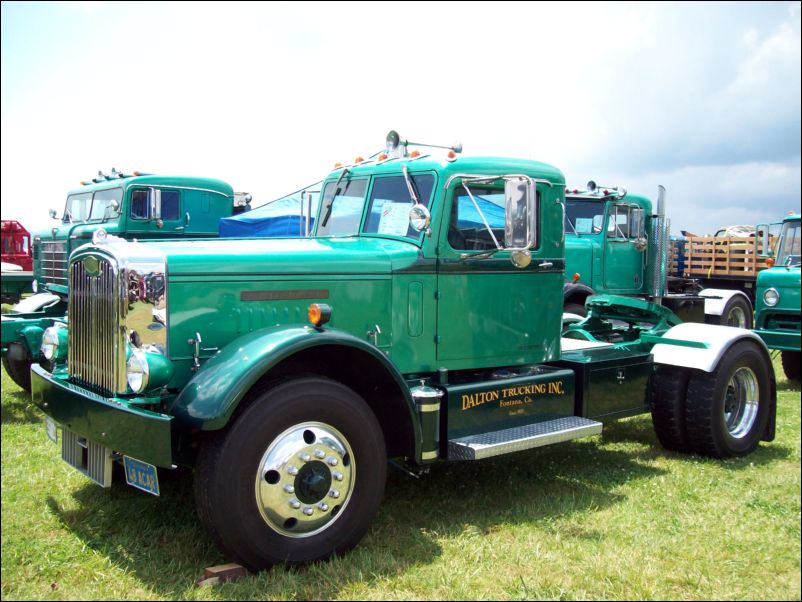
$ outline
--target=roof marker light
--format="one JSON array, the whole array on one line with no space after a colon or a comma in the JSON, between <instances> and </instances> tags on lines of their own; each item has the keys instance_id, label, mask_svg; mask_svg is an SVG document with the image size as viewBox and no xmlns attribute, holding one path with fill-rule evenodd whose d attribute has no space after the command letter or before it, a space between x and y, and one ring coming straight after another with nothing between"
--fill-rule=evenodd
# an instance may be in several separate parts
<instances>
[{"instance_id":1,"label":"roof marker light","mask_svg":"<svg viewBox=\"0 0 802 602\"><path fill-rule=\"evenodd\" d=\"M355 164L362 163L364 160L364 158L360 156L357 156L354 161Z\"/></svg>"},{"instance_id":2,"label":"roof marker light","mask_svg":"<svg viewBox=\"0 0 802 602\"><path fill-rule=\"evenodd\" d=\"M414 150L409 153L409 157L411 158L415 158L419 156L420 156L420 152L418 150Z\"/></svg>"}]
</instances>

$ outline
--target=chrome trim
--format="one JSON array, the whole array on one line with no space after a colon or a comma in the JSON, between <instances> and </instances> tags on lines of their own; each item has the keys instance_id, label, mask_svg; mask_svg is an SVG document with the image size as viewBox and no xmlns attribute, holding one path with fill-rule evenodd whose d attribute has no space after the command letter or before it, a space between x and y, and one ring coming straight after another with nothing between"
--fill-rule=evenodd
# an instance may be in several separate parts
<instances>
[{"instance_id":1,"label":"chrome trim","mask_svg":"<svg viewBox=\"0 0 802 602\"><path fill-rule=\"evenodd\" d=\"M66 286L68 283L67 268L68 254L66 241L41 240L40 259L39 264L43 281L48 284L62 285Z\"/></svg>"},{"instance_id":2,"label":"chrome trim","mask_svg":"<svg viewBox=\"0 0 802 602\"><path fill-rule=\"evenodd\" d=\"M490 174L453 174L447 181L443 190L447 190L453 181L458 178L466 179L470 181L479 182L483 181L490 182L501 179L516 178L526 178L536 183L540 183L550 186L548 187L560 186L565 187L565 184L556 184L546 179L534 178L525 174L500 174L496 175Z\"/></svg>"},{"instance_id":3,"label":"chrome trim","mask_svg":"<svg viewBox=\"0 0 802 602\"><path fill-rule=\"evenodd\" d=\"M104 488L111 487L113 459L112 450L99 444L81 437L75 433L62 427L62 459L74 468Z\"/></svg>"},{"instance_id":4,"label":"chrome trim","mask_svg":"<svg viewBox=\"0 0 802 602\"><path fill-rule=\"evenodd\" d=\"M731 377L724 393L724 401L722 409L724 422L729 433L733 438L742 439L750 433L758 414L760 399L757 377L752 369L748 367L741 367Z\"/></svg>"}]
</instances>

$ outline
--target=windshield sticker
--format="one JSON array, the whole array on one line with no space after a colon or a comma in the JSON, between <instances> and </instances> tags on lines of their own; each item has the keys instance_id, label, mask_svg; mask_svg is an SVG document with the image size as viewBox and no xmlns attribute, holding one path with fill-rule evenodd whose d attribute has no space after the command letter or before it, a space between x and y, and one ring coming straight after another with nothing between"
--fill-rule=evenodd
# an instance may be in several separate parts
<instances>
[{"instance_id":1,"label":"windshield sticker","mask_svg":"<svg viewBox=\"0 0 802 602\"><path fill-rule=\"evenodd\" d=\"M593 232L593 218L579 218L579 216L576 220L575 227L577 233L582 234L589 234Z\"/></svg>"},{"instance_id":2,"label":"windshield sticker","mask_svg":"<svg viewBox=\"0 0 802 602\"><path fill-rule=\"evenodd\" d=\"M406 236L409 226L409 216L411 205L407 202L393 202L389 200L376 199L382 203L381 215L378 228L378 233L400 236Z\"/></svg>"}]
</instances>

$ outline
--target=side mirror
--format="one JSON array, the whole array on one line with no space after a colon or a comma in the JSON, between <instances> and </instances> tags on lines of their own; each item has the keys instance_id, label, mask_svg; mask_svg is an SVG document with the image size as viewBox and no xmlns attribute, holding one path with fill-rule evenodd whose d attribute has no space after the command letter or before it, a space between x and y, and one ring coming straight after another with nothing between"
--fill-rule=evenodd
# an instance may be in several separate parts
<instances>
[{"instance_id":1,"label":"side mirror","mask_svg":"<svg viewBox=\"0 0 802 602\"><path fill-rule=\"evenodd\" d=\"M57 213L55 209L50 209L48 212L49 217L53 219L57 219Z\"/></svg>"},{"instance_id":2,"label":"side mirror","mask_svg":"<svg viewBox=\"0 0 802 602\"><path fill-rule=\"evenodd\" d=\"M161 217L161 190L157 188L148 188L149 212L149 219L159 221Z\"/></svg>"},{"instance_id":3,"label":"side mirror","mask_svg":"<svg viewBox=\"0 0 802 602\"><path fill-rule=\"evenodd\" d=\"M428 229L431 222L431 215L427 208L419 203L413 206L409 213L409 219L410 225L417 233Z\"/></svg>"},{"instance_id":4,"label":"side mirror","mask_svg":"<svg viewBox=\"0 0 802 602\"><path fill-rule=\"evenodd\" d=\"M535 184L531 179L516 178L505 181L505 201L506 205L505 224L505 247L514 250L525 250L537 246L537 201Z\"/></svg>"},{"instance_id":5,"label":"side mirror","mask_svg":"<svg viewBox=\"0 0 802 602\"><path fill-rule=\"evenodd\" d=\"M630 228L630 237L634 239L634 247L639 251L645 251L648 245L648 242L645 234L644 217L644 212L642 208L637 207L633 207L630 216L631 221Z\"/></svg>"}]
</instances>

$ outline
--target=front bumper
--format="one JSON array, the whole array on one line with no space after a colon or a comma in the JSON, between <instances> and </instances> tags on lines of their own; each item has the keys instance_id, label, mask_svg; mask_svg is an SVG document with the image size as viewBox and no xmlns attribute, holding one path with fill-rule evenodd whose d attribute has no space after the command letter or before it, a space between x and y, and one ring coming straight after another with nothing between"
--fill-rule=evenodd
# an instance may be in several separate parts
<instances>
[{"instance_id":1,"label":"front bumper","mask_svg":"<svg viewBox=\"0 0 802 602\"><path fill-rule=\"evenodd\" d=\"M49 373L37 364L31 367L31 382L32 400L44 413L66 429L112 450L157 466L172 468L172 453L171 430L173 417L126 404L124 400L104 397L70 383L63 377Z\"/></svg>"}]
</instances>

